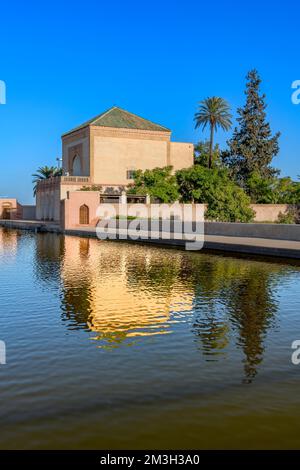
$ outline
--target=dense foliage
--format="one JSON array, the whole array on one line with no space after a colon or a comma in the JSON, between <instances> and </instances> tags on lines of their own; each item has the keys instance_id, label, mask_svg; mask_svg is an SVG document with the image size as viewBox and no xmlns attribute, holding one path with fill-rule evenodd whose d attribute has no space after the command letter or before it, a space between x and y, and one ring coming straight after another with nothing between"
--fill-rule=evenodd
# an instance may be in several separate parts
<instances>
[{"instance_id":1,"label":"dense foliage","mask_svg":"<svg viewBox=\"0 0 300 470\"><path fill-rule=\"evenodd\" d=\"M209 167L210 149L210 142L208 141L199 141L194 147L194 164L198 164L203 166L205 167ZM218 144L216 144L213 149L212 154L211 168L219 167L222 165L221 158L220 159L221 154L220 149Z\"/></svg>"},{"instance_id":2,"label":"dense foliage","mask_svg":"<svg viewBox=\"0 0 300 470\"><path fill-rule=\"evenodd\" d=\"M226 169L211 169L205 168L199 165L193 167L177 171L176 176L182 202L189 202L204 203L209 204L206 213L206 218L217 221L231 221L248 222L253 219L254 214L250 206L250 199L240 187L235 182L231 180Z\"/></svg>"},{"instance_id":3,"label":"dense foliage","mask_svg":"<svg viewBox=\"0 0 300 470\"><path fill-rule=\"evenodd\" d=\"M290 177L279 178L275 177L264 178L257 172L253 172L246 182L246 190L250 197L253 203L261 203L284 204L300 204L300 183L292 181Z\"/></svg>"},{"instance_id":4,"label":"dense foliage","mask_svg":"<svg viewBox=\"0 0 300 470\"><path fill-rule=\"evenodd\" d=\"M139 170L135 171L134 180L134 184L129 187L128 194L137 194L142 195L149 194L152 202L157 201L157 200L163 203L171 203L178 199L179 197L178 189L175 175L172 174L172 166L168 166L163 168L156 168L152 170L144 170L146 171Z\"/></svg>"}]
</instances>

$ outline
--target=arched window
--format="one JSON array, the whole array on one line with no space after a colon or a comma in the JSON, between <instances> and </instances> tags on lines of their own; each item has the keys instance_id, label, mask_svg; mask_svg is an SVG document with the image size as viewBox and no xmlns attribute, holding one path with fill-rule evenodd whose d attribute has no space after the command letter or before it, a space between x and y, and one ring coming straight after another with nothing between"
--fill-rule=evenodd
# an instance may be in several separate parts
<instances>
[{"instance_id":1,"label":"arched window","mask_svg":"<svg viewBox=\"0 0 300 470\"><path fill-rule=\"evenodd\" d=\"M81 160L79 155L75 155L74 160L73 158L72 169L72 175L75 176L82 176Z\"/></svg>"},{"instance_id":2,"label":"arched window","mask_svg":"<svg viewBox=\"0 0 300 470\"><path fill-rule=\"evenodd\" d=\"M81 225L85 225L89 224L89 209L87 205L82 205L79 210L79 222Z\"/></svg>"}]
</instances>

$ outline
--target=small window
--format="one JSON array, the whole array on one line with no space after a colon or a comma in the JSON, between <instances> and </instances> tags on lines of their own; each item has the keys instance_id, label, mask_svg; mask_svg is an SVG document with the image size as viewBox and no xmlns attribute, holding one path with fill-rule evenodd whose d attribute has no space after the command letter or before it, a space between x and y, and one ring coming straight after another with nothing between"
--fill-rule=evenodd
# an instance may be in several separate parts
<instances>
[{"instance_id":1,"label":"small window","mask_svg":"<svg viewBox=\"0 0 300 470\"><path fill-rule=\"evenodd\" d=\"M134 179L135 171L136 170L127 170L127 179L132 179L130 180Z\"/></svg>"}]
</instances>

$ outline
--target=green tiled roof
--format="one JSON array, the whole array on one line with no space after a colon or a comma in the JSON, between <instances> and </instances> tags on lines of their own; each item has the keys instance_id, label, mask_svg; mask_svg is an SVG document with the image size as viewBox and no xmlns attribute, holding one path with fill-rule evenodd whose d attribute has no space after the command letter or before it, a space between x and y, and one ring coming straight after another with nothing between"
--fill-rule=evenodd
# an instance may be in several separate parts
<instances>
[{"instance_id":1,"label":"green tiled roof","mask_svg":"<svg viewBox=\"0 0 300 470\"><path fill-rule=\"evenodd\" d=\"M161 126L118 107L113 107L108 110L66 133L62 136L69 134L73 132L81 129L90 125L94 126L107 127L117 128L134 129L165 132L171 132L168 128Z\"/></svg>"}]
</instances>

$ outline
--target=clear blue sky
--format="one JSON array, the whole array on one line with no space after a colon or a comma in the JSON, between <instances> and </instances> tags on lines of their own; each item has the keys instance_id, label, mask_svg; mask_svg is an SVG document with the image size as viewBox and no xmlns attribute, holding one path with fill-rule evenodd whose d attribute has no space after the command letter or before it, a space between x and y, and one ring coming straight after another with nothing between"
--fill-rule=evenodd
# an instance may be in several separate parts
<instances>
[{"instance_id":1,"label":"clear blue sky","mask_svg":"<svg viewBox=\"0 0 300 470\"><path fill-rule=\"evenodd\" d=\"M0 195L16 195L23 204L32 202L31 175L38 166L56 164L55 158L61 155L61 134L115 104L171 128L174 140L195 142L204 136L194 130L193 117L198 101L210 95L218 95L228 99L234 111L244 102L245 75L250 68L257 67L263 79L263 89L267 95L269 120L273 131L282 131L280 156L273 162L285 174L296 178L299 173L300 107L291 104L291 83L300 78L299 23L300 4L287 0L279 3L263 1L156 1L61 1L55 0L47 3L28 1L1 2L0 44L1 48L0 77L7 84L7 105L0 105L0 154L1 160ZM219 132L216 137L220 144L224 144L229 135Z\"/></svg>"}]
</instances>

